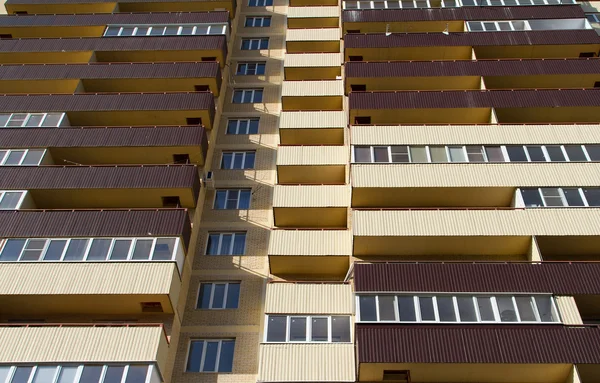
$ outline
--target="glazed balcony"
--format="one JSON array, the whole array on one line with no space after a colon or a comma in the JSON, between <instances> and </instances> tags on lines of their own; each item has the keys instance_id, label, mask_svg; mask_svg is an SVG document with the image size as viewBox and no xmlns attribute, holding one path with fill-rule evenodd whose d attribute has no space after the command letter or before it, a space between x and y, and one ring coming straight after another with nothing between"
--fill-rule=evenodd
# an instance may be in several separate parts
<instances>
[{"instance_id":1,"label":"glazed balcony","mask_svg":"<svg viewBox=\"0 0 600 383\"><path fill-rule=\"evenodd\" d=\"M348 148L344 146L282 146L278 147L277 164L278 184L342 184L346 182L346 165L348 161Z\"/></svg>"},{"instance_id":2,"label":"glazed balcony","mask_svg":"<svg viewBox=\"0 0 600 383\"><path fill-rule=\"evenodd\" d=\"M341 53L315 53L311 54L285 54L284 67L285 80L291 81L298 80L334 80L341 75L341 67L343 59Z\"/></svg>"},{"instance_id":3,"label":"glazed balcony","mask_svg":"<svg viewBox=\"0 0 600 383\"><path fill-rule=\"evenodd\" d=\"M340 8L337 6L323 6L307 7L291 7L288 9L287 20L288 29L303 29L326 28L339 28Z\"/></svg>"},{"instance_id":4,"label":"glazed balcony","mask_svg":"<svg viewBox=\"0 0 600 383\"><path fill-rule=\"evenodd\" d=\"M274 225L280 227L307 228L311 227L324 228L345 228L348 224L348 209L350 202L350 187L346 185L302 185L298 186L284 185L276 185L274 190L273 205Z\"/></svg>"},{"instance_id":5,"label":"glazed balcony","mask_svg":"<svg viewBox=\"0 0 600 383\"><path fill-rule=\"evenodd\" d=\"M335 28L300 29L289 29L286 34L286 47L287 53L340 53L340 28Z\"/></svg>"},{"instance_id":6,"label":"glazed balcony","mask_svg":"<svg viewBox=\"0 0 600 383\"><path fill-rule=\"evenodd\" d=\"M344 145L344 130L348 124L347 113L343 111L284 111L281 113L279 129L280 141L282 145Z\"/></svg>"}]
</instances>

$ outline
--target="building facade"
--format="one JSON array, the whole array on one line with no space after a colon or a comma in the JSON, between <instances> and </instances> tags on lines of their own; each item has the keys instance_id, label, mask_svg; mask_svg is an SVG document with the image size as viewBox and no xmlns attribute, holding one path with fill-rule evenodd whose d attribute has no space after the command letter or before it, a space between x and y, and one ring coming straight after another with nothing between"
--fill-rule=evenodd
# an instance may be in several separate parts
<instances>
[{"instance_id":1,"label":"building facade","mask_svg":"<svg viewBox=\"0 0 600 383\"><path fill-rule=\"evenodd\" d=\"M0 383L340 383L344 382L489 383L600 383L600 56L600 3L569 0L32 0L6 0L0 28Z\"/></svg>"}]
</instances>

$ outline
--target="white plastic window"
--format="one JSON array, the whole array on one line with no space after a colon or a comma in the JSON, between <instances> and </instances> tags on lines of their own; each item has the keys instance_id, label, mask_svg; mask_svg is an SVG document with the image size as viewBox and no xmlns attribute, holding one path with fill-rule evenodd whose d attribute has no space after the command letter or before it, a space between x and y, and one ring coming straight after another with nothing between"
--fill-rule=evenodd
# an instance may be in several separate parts
<instances>
[{"instance_id":1,"label":"white plastic window","mask_svg":"<svg viewBox=\"0 0 600 383\"><path fill-rule=\"evenodd\" d=\"M313 316L299 315L268 315L266 321L265 342L274 343L290 342L309 343L330 343L351 342L350 316L337 316L317 315Z\"/></svg>"},{"instance_id":2,"label":"white plastic window","mask_svg":"<svg viewBox=\"0 0 600 383\"><path fill-rule=\"evenodd\" d=\"M24 365L14 366L6 365L0 366L0 383L86 383L90 382L99 383L112 383L116 382L127 383L160 383L155 365L139 364L116 364L105 365L101 364L87 365L68 364L62 365L50 365Z\"/></svg>"},{"instance_id":3,"label":"white plastic window","mask_svg":"<svg viewBox=\"0 0 600 383\"><path fill-rule=\"evenodd\" d=\"M61 125L65 115L64 113L15 113L11 114L0 114L0 128L39 127L57 127Z\"/></svg>"},{"instance_id":4,"label":"white plastic window","mask_svg":"<svg viewBox=\"0 0 600 383\"><path fill-rule=\"evenodd\" d=\"M142 26L130 25L109 25L106 29L104 35L106 37L150 36L161 36L184 35L222 35L227 33L227 24L199 24L195 25L191 24L177 25L168 24L170 25L146 25Z\"/></svg>"},{"instance_id":5,"label":"white plastic window","mask_svg":"<svg viewBox=\"0 0 600 383\"><path fill-rule=\"evenodd\" d=\"M46 150L44 149L0 149L0 166L35 166L40 164L45 154Z\"/></svg>"},{"instance_id":6,"label":"white plastic window","mask_svg":"<svg viewBox=\"0 0 600 383\"><path fill-rule=\"evenodd\" d=\"M14 210L19 208L25 198L27 191L6 190L0 190L0 210Z\"/></svg>"}]
</instances>

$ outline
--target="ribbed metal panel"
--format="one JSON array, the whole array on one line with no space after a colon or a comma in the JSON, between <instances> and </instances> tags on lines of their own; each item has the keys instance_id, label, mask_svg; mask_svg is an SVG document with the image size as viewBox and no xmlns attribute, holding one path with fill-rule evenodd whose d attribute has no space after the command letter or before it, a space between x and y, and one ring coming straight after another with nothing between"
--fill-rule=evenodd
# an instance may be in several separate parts
<instances>
[{"instance_id":1,"label":"ribbed metal panel","mask_svg":"<svg viewBox=\"0 0 600 383\"><path fill-rule=\"evenodd\" d=\"M281 112L280 121L280 129L300 129L305 128L309 129L320 128L343 128L347 126L347 112L341 111L326 111L310 112L306 111L296 112L287 112Z\"/></svg>"},{"instance_id":2,"label":"ribbed metal panel","mask_svg":"<svg viewBox=\"0 0 600 383\"><path fill-rule=\"evenodd\" d=\"M574 325L580 325L584 323L581 317L574 297L570 296L556 296L555 299L556 305L561 317L561 321L563 324Z\"/></svg>"},{"instance_id":3,"label":"ribbed metal panel","mask_svg":"<svg viewBox=\"0 0 600 383\"><path fill-rule=\"evenodd\" d=\"M347 230L273 230L270 235L269 252L269 256L326 256L330 255L335 256L348 256L352 254L352 233Z\"/></svg>"},{"instance_id":4,"label":"ribbed metal panel","mask_svg":"<svg viewBox=\"0 0 600 383\"><path fill-rule=\"evenodd\" d=\"M261 344L260 348L258 381L267 382L354 382L355 374L355 367L354 348L353 344L331 343L329 344Z\"/></svg>"},{"instance_id":5,"label":"ribbed metal panel","mask_svg":"<svg viewBox=\"0 0 600 383\"><path fill-rule=\"evenodd\" d=\"M286 33L286 41L290 42L299 41L335 41L340 40L340 28L323 28L321 29L288 29Z\"/></svg>"},{"instance_id":6,"label":"ribbed metal panel","mask_svg":"<svg viewBox=\"0 0 600 383\"><path fill-rule=\"evenodd\" d=\"M600 218L596 209L557 208L553 209L480 210L408 210L386 211L354 210L353 219L354 236L505 236L552 235L557 236L600 235Z\"/></svg>"},{"instance_id":7,"label":"ribbed metal panel","mask_svg":"<svg viewBox=\"0 0 600 383\"><path fill-rule=\"evenodd\" d=\"M364 10L345 10L342 14L342 18L343 22L400 22L417 21L488 20L512 20L535 19L557 19L580 18L584 17L583 10L577 5L563 5L559 7L523 6L513 7L500 7L492 6L448 8L408 9Z\"/></svg>"},{"instance_id":8,"label":"ribbed metal panel","mask_svg":"<svg viewBox=\"0 0 600 383\"><path fill-rule=\"evenodd\" d=\"M370 92L350 92L349 100L351 109L410 109L433 108L484 108L488 107L505 108L552 107L592 107L600 105L600 89L545 89L541 90L492 90L446 91L422 91Z\"/></svg>"},{"instance_id":9,"label":"ribbed metal panel","mask_svg":"<svg viewBox=\"0 0 600 383\"><path fill-rule=\"evenodd\" d=\"M343 57L341 53L308 53L306 54L286 54L284 60L284 67L288 68L291 67L340 67L343 61Z\"/></svg>"},{"instance_id":10,"label":"ribbed metal panel","mask_svg":"<svg viewBox=\"0 0 600 383\"><path fill-rule=\"evenodd\" d=\"M479 292L498 293L549 293L561 295L600 294L600 264L580 262L570 263L561 263L545 262L536 264L528 263L454 263L376 263L372 264L356 263L354 267L354 287L356 292L404 292L475 293Z\"/></svg>"},{"instance_id":11,"label":"ribbed metal panel","mask_svg":"<svg viewBox=\"0 0 600 383\"><path fill-rule=\"evenodd\" d=\"M227 23L229 20L229 12L225 11L214 11L210 12L183 12L161 13L123 13L101 14L53 15L8 15L0 17L0 27L56 26L102 26L110 24L133 24L137 25L150 24L176 24L199 23ZM77 3L82 3L82 1L77 1Z\"/></svg>"},{"instance_id":12,"label":"ribbed metal panel","mask_svg":"<svg viewBox=\"0 0 600 383\"><path fill-rule=\"evenodd\" d=\"M351 166L352 186L356 188L443 187L553 187L558 185L579 186L597 186L600 178L600 163L556 163L480 163L408 164L356 164Z\"/></svg>"},{"instance_id":13,"label":"ribbed metal panel","mask_svg":"<svg viewBox=\"0 0 600 383\"><path fill-rule=\"evenodd\" d=\"M178 63L121 63L99 64L57 64L35 65L0 65L0 80L30 80L53 79L105 79L128 78L213 78L220 79L221 76L219 62L190 62Z\"/></svg>"},{"instance_id":14,"label":"ribbed metal panel","mask_svg":"<svg viewBox=\"0 0 600 383\"><path fill-rule=\"evenodd\" d=\"M414 77L437 76L501 76L579 74L600 74L600 60L596 59L542 59L516 60L455 61L420 61L388 62L346 62L345 67L346 78L381 77Z\"/></svg>"},{"instance_id":15,"label":"ribbed metal panel","mask_svg":"<svg viewBox=\"0 0 600 383\"><path fill-rule=\"evenodd\" d=\"M276 185L274 190L273 203L273 208L282 207L295 207L299 208L310 207L346 207L350 206L350 192L351 190L349 185L308 185L294 186Z\"/></svg>"},{"instance_id":16,"label":"ribbed metal panel","mask_svg":"<svg viewBox=\"0 0 600 383\"><path fill-rule=\"evenodd\" d=\"M549 30L547 31L492 32L478 33L451 33L447 35L440 33L395 33L389 36L383 34L348 34L344 36L344 48L370 48L375 49L399 47L459 46L465 46L536 45L593 44L600 44L600 36L593 30Z\"/></svg>"},{"instance_id":17,"label":"ribbed metal panel","mask_svg":"<svg viewBox=\"0 0 600 383\"><path fill-rule=\"evenodd\" d=\"M576 125L559 124L555 125L436 125L424 126L420 125L384 126L351 126L351 135L352 145L393 145L456 144L480 144L575 144L596 143L600 142L600 132L599 125L587 124Z\"/></svg>"},{"instance_id":18,"label":"ribbed metal panel","mask_svg":"<svg viewBox=\"0 0 600 383\"><path fill-rule=\"evenodd\" d=\"M198 146L202 148L204 158L208 146L206 130L200 126L191 126L187 127L118 127L96 128L75 128L63 127L54 129L50 128L0 129L0 148L45 148L60 147L64 148L71 147L149 147L172 146Z\"/></svg>"},{"instance_id":19,"label":"ribbed metal panel","mask_svg":"<svg viewBox=\"0 0 600 383\"><path fill-rule=\"evenodd\" d=\"M0 341L4 345L0 350L0 363L28 363L32 364L47 362L123 362L152 362L157 361L157 356L164 337L163 328L159 326L105 327L74 326L61 327L55 326L7 327L0 327Z\"/></svg>"},{"instance_id":20,"label":"ribbed metal panel","mask_svg":"<svg viewBox=\"0 0 600 383\"><path fill-rule=\"evenodd\" d=\"M282 97L294 97L329 96L344 96L344 85L342 80L321 80L319 81L283 81L282 88Z\"/></svg>"},{"instance_id":21,"label":"ribbed metal panel","mask_svg":"<svg viewBox=\"0 0 600 383\"><path fill-rule=\"evenodd\" d=\"M74 294L83 295L108 294L129 295L136 294L147 295L154 294L169 295L172 281L176 271L176 264L171 262L155 263L145 262L125 263L121 262L115 263L104 262L60 263L4 263L0 269L0 295L67 295Z\"/></svg>"},{"instance_id":22,"label":"ribbed metal panel","mask_svg":"<svg viewBox=\"0 0 600 383\"><path fill-rule=\"evenodd\" d=\"M357 354L359 363L578 363L600 363L600 329L596 327L580 327L519 325L503 326L429 326L425 325L413 326L383 326L356 325Z\"/></svg>"},{"instance_id":23,"label":"ribbed metal panel","mask_svg":"<svg viewBox=\"0 0 600 383\"><path fill-rule=\"evenodd\" d=\"M7 0L6 4L66 4L89 3L116 3L114 2L123 3L178 3L198 2L203 1L212 1L210 0Z\"/></svg>"},{"instance_id":24,"label":"ribbed metal panel","mask_svg":"<svg viewBox=\"0 0 600 383\"><path fill-rule=\"evenodd\" d=\"M353 312L353 296L351 284L317 283L268 283L266 292L265 314L318 314L331 315L342 314L351 315Z\"/></svg>"},{"instance_id":25,"label":"ribbed metal panel","mask_svg":"<svg viewBox=\"0 0 600 383\"><path fill-rule=\"evenodd\" d=\"M133 111L156 110L214 110L215 106L213 94L209 92L193 92L191 93L137 93L109 94L63 94L41 95L0 95L0 112L61 112L84 111Z\"/></svg>"},{"instance_id":26,"label":"ribbed metal panel","mask_svg":"<svg viewBox=\"0 0 600 383\"><path fill-rule=\"evenodd\" d=\"M311 165L347 165L349 158L349 151L348 147L342 146L282 146L278 148L277 155L277 165L280 166Z\"/></svg>"},{"instance_id":27,"label":"ribbed metal panel","mask_svg":"<svg viewBox=\"0 0 600 383\"><path fill-rule=\"evenodd\" d=\"M340 10L339 6L319 6L317 7L289 7L287 17L291 19L292 18L340 18Z\"/></svg>"},{"instance_id":28,"label":"ribbed metal panel","mask_svg":"<svg viewBox=\"0 0 600 383\"><path fill-rule=\"evenodd\" d=\"M198 168L194 165L144 165L128 166L76 166L0 167L0 189L10 190L61 189L119 189L124 188L128 189L167 188L194 188L193 194L199 194Z\"/></svg>"}]
</instances>

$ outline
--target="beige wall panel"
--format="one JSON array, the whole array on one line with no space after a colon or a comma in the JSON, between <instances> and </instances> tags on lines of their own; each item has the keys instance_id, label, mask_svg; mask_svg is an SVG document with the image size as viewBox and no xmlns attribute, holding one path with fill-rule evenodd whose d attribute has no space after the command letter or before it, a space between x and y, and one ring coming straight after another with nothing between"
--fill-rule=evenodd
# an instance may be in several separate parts
<instances>
[{"instance_id":1,"label":"beige wall panel","mask_svg":"<svg viewBox=\"0 0 600 383\"><path fill-rule=\"evenodd\" d=\"M344 146L282 146L278 148L277 155L277 165L283 166L306 165L347 165L349 158L348 147Z\"/></svg>"},{"instance_id":2,"label":"beige wall panel","mask_svg":"<svg viewBox=\"0 0 600 383\"><path fill-rule=\"evenodd\" d=\"M349 185L312 185L290 186L276 185L274 190L273 207L346 207L350 206L350 192L351 190Z\"/></svg>"},{"instance_id":3,"label":"beige wall panel","mask_svg":"<svg viewBox=\"0 0 600 383\"><path fill-rule=\"evenodd\" d=\"M325 314L329 315L338 314L353 314L353 297L352 286L349 284L335 284L331 283L319 284L297 283L268 283L266 291L265 314L272 314L278 313L285 314Z\"/></svg>"},{"instance_id":4,"label":"beige wall panel","mask_svg":"<svg viewBox=\"0 0 600 383\"><path fill-rule=\"evenodd\" d=\"M263 32L262 34L248 35L236 35L231 54L231 57L237 60L241 58L255 59L266 58L275 58L281 60L283 59L285 51L285 41L283 36L279 35L269 35L261 28L256 28ZM241 50L242 38L259 38L261 37L269 37L269 45L268 49L256 50Z\"/></svg>"},{"instance_id":5,"label":"beige wall panel","mask_svg":"<svg viewBox=\"0 0 600 383\"><path fill-rule=\"evenodd\" d=\"M286 41L290 42L301 41L336 41L340 39L340 28L321 28L319 29L291 29L287 30Z\"/></svg>"},{"instance_id":6,"label":"beige wall panel","mask_svg":"<svg viewBox=\"0 0 600 383\"><path fill-rule=\"evenodd\" d=\"M351 126L351 137L353 145L375 145L404 144L408 145L429 144L561 144L572 144L595 143L600 142L600 125L586 125L449 125L411 126L407 125L399 126Z\"/></svg>"},{"instance_id":7,"label":"beige wall panel","mask_svg":"<svg viewBox=\"0 0 600 383\"><path fill-rule=\"evenodd\" d=\"M291 96L344 96L343 80L334 80L332 81L322 80L320 81L284 81L282 87L282 97Z\"/></svg>"},{"instance_id":8,"label":"beige wall panel","mask_svg":"<svg viewBox=\"0 0 600 383\"><path fill-rule=\"evenodd\" d=\"M303 111L299 112L282 112L280 119L280 129L291 129L314 128L343 128L347 126L347 113L343 111L318 111L316 112Z\"/></svg>"},{"instance_id":9,"label":"beige wall panel","mask_svg":"<svg viewBox=\"0 0 600 383\"><path fill-rule=\"evenodd\" d=\"M351 169L352 187L388 188L409 187L513 187L598 186L600 178L600 164L591 162L585 163L568 162L564 163L467 163L423 164L354 164Z\"/></svg>"},{"instance_id":10,"label":"beige wall panel","mask_svg":"<svg viewBox=\"0 0 600 383\"><path fill-rule=\"evenodd\" d=\"M84 327L32 326L30 327L0 327L0 334L0 363L31 363L54 362L151 362L156 361L163 351L159 351L161 340L166 341L162 326L100 327Z\"/></svg>"},{"instance_id":11,"label":"beige wall panel","mask_svg":"<svg viewBox=\"0 0 600 383\"><path fill-rule=\"evenodd\" d=\"M310 54L286 54L284 61L284 67L335 67L340 66L343 61L343 55L340 53L312 53Z\"/></svg>"},{"instance_id":12,"label":"beige wall panel","mask_svg":"<svg viewBox=\"0 0 600 383\"><path fill-rule=\"evenodd\" d=\"M530 209L484 210L394 210L383 211L371 210L354 210L353 228L355 236L514 236L537 235L560 236L595 236L600 235L600 217L595 209L559 208L553 209Z\"/></svg>"},{"instance_id":13,"label":"beige wall panel","mask_svg":"<svg viewBox=\"0 0 600 383\"><path fill-rule=\"evenodd\" d=\"M246 147L249 145L255 145L260 148L272 149L276 148L279 140L278 131L278 123L279 119L277 115L265 113L258 113L239 114L232 114L228 113L222 117L219 126L216 143L218 147L234 149L239 145ZM227 125L229 119L253 118L251 117L259 118L259 130L258 134L244 135L227 134Z\"/></svg>"},{"instance_id":14,"label":"beige wall panel","mask_svg":"<svg viewBox=\"0 0 600 383\"><path fill-rule=\"evenodd\" d=\"M271 234L269 246L269 255L325 256L330 255L348 255L352 254L352 233L347 230L273 230Z\"/></svg>"},{"instance_id":15,"label":"beige wall panel","mask_svg":"<svg viewBox=\"0 0 600 383\"><path fill-rule=\"evenodd\" d=\"M323 18L340 17L340 6L321 6L317 7L288 7L288 18Z\"/></svg>"},{"instance_id":16,"label":"beige wall panel","mask_svg":"<svg viewBox=\"0 0 600 383\"><path fill-rule=\"evenodd\" d=\"M555 299L556 305L561 317L561 322L566 325L579 325L584 323L581 317L576 303L574 297L570 296L556 296Z\"/></svg>"},{"instance_id":17,"label":"beige wall panel","mask_svg":"<svg viewBox=\"0 0 600 383\"><path fill-rule=\"evenodd\" d=\"M308 381L323 382L331 381L338 382L354 382L355 375L354 356L354 344L333 344L261 344L260 349L260 363L258 380L266 382L304 382Z\"/></svg>"}]
</instances>

